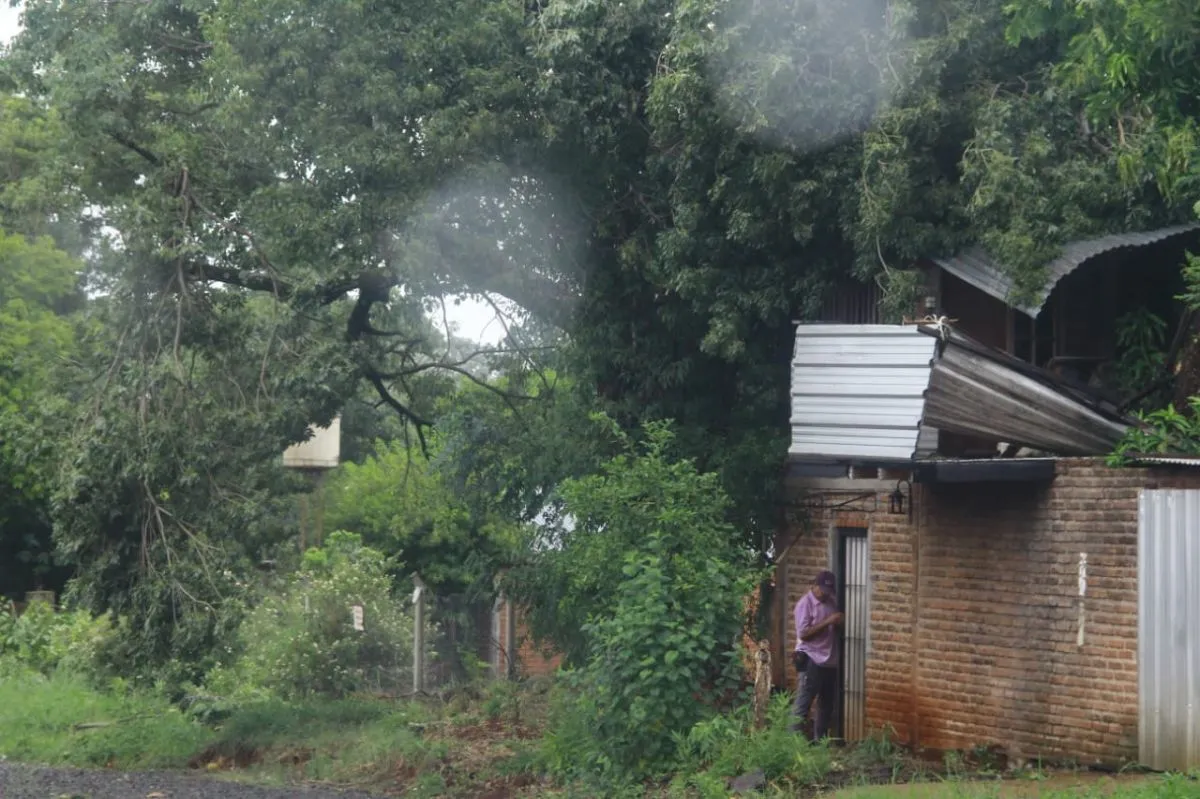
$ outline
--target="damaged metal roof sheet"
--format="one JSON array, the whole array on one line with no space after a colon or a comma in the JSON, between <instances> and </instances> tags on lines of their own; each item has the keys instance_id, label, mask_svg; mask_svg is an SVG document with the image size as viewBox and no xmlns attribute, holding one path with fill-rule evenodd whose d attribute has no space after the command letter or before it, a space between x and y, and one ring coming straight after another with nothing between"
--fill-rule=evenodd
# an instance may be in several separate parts
<instances>
[{"instance_id":1,"label":"damaged metal roof sheet","mask_svg":"<svg viewBox=\"0 0 1200 799\"><path fill-rule=\"evenodd\" d=\"M1129 426L1128 420L1108 404L1085 389L1074 387L1049 373L1002 352L983 345L950 328L919 327L918 332L939 338L939 356L934 363L926 396L924 423L941 430L1009 442L1060 455L1097 455L1113 451Z\"/></svg>"},{"instance_id":2,"label":"damaged metal roof sheet","mask_svg":"<svg viewBox=\"0 0 1200 799\"><path fill-rule=\"evenodd\" d=\"M1057 283L1085 262L1101 254L1119 249L1143 247L1200 229L1200 221L1141 233L1113 234L1095 239L1065 244L1060 256L1046 266L1047 281L1040 298L1034 303L1011 303L1014 282L1004 267L989 257L981 247L974 247L953 257L932 260L946 271L988 294L1033 317L1037 317Z\"/></svg>"},{"instance_id":3,"label":"damaged metal roof sheet","mask_svg":"<svg viewBox=\"0 0 1200 799\"><path fill-rule=\"evenodd\" d=\"M789 454L793 459L847 462L904 462L933 453L935 429L1019 444L1058 455L1092 455L1111 452L1126 430L1130 421L1085 389L1072 386L1049 373L975 341L947 326L813 324L798 326L791 375L792 439Z\"/></svg>"},{"instance_id":4,"label":"damaged metal roof sheet","mask_svg":"<svg viewBox=\"0 0 1200 799\"><path fill-rule=\"evenodd\" d=\"M792 455L882 461L905 461L917 453L924 399L937 342L928 336L915 335L913 326L886 325L814 324L798 326L791 373L792 439L789 451ZM927 435L927 443L933 444L933 438Z\"/></svg>"}]
</instances>

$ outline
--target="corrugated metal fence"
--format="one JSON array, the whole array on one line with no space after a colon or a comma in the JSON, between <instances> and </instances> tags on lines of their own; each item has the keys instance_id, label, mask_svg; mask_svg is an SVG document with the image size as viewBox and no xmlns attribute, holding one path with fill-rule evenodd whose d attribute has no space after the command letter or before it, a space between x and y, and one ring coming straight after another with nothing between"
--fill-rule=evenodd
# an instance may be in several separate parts
<instances>
[{"instance_id":1,"label":"corrugated metal fence","mask_svg":"<svg viewBox=\"0 0 1200 799\"><path fill-rule=\"evenodd\" d=\"M864 529L861 534L843 534L843 578L845 593L845 622L844 626L842 736L846 741L858 741L866 738L866 675L867 641L869 626L869 540Z\"/></svg>"},{"instance_id":2,"label":"corrugated metal fence","mask_svg":"<svg viewBox=\"0 0 1200 799\"><path fill-rule=\"evenodd\" d=\"M1141 492L1139 503L1138 560L1139 606L1138 633L1139 759L1145 765L1158 770L1185 770L1200 767L1200 490L1145 490Z\"/></svg>"}]
</instances>

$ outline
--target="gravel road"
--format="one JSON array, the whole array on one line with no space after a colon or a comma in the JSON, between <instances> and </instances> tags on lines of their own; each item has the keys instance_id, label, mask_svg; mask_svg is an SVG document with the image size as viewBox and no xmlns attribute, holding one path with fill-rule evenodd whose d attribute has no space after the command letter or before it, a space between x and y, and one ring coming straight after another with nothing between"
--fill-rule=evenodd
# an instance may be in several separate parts
<instances>
[{"instance_id":1,"label":"gravel road","mask_svg":"<svg viewBox=\"0 0 1200 799\"><path fill-rule=\"evenodd\" d=\"M378 799L369 794L318 788L270 788L247 785L185 773L164 773L160 772L130 773L96 770L82 770L36 767L0 762L0 799L284 799L289 796L304 799Z\"/></svg>"}]
</instances>

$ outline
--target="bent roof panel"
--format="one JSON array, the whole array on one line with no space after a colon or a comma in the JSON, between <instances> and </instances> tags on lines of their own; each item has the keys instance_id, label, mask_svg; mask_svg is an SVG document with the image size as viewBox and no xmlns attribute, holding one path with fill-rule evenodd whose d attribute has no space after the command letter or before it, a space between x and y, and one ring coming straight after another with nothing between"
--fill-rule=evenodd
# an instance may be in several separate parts
<instances>
[{"instance_id":1,"label":"bent roof panel","mask_svg":"<svg viewBox=\"0 0 1200 799\"><path fill-rule=\"evenodd\" d=\"M1128 426L1126 419L1080 388L1067 385L1053 375L979 343L950 328L929 326L812 324L797 328L791 376L791 443L788 454L793 460L853 463L905 462L932 453L932 428L1016 443L1057 454L1088 455L1111 451Z\"/></svg>"}]
</instances>

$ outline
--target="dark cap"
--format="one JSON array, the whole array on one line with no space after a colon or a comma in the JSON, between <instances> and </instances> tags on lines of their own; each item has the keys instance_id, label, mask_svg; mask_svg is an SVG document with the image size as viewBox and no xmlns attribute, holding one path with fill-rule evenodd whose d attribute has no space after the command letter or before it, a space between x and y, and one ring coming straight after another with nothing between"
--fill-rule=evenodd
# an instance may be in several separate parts
<instances>
[{"instance_id":1,"label":"dark cap","mask_svg":"<svg viewBox=\"0 0 1200 799\"><path fill-rule=\"evenodd\" d=\"M830 571L826 570L819 572L814 580L814 584L821 588L824 593L831 594L836 593L836 579L834 574Z\"/></svg>"}]
</instances>

